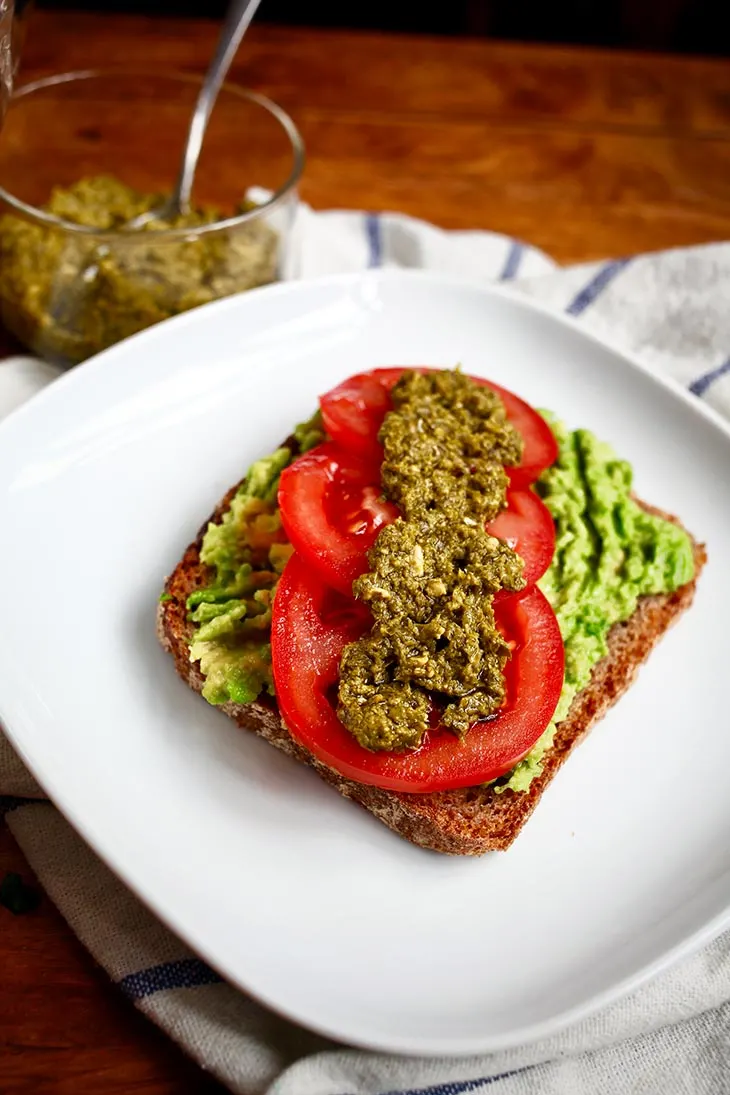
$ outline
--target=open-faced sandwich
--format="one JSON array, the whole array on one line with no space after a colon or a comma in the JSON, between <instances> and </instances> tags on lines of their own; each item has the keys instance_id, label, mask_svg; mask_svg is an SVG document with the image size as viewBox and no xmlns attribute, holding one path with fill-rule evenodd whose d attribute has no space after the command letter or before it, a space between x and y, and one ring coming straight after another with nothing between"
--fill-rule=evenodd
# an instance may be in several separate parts
<instances>
[{"instance_id":1,"label":"open-faced sandwich","mask_svg":"<svg viewBox=\"0 0 730 1095\"><path fill-rule=\"evenodd\" d=\"M493 383L452 370L390 368L354 375L320 398L320 410L270 455L258 460L225 498L166 583L159 605L159 638L188 684L238 723L315 768L322 777L410 841L438 852L475 855L511 845L551 778L592 724L618 699L664 631L691 602L705 553L677 521L633 497L631 467L585 429L571 430Z\"/></svg>"}]
</instances>

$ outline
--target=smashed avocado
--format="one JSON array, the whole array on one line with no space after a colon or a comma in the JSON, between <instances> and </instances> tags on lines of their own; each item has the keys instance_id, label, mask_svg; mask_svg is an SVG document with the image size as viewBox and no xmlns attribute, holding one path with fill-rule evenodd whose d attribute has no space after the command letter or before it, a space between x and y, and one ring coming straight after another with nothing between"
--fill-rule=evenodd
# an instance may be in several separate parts
<instances>
[{"instance_id":1,"label":"smashed avocado","mask_svg":"<svg viewBox=\"0 0 730 1095\"><path fill-rule=\"evenodd\" d=\"M586 430L570 431L551 416L546 415L560 447L558 460L539 479L537 487L556 523L556 549L552 564L539 583L556 614L565 646L565 679L553 721L524 760L498 785L500 790L527 791L533 778L541 772L541 760L554 738L556 725L566 716L575 695L588 684L594 666L607 652L607 633L615 623L625 621L634 613L641 595L672 592L691 580L694 573L693 549L689 537L681 528L642 509L631 497L632 469L626 461L619 459L611 447Z\"/></svg>"},{"instance_id":2,"label":"smashed avocado","mask_svg":"<svg viewBox=\"0 0 730 1095\"><path fill-rule=\"evenodd\" d=\"M189 619L197 626L190 645L190 660L199 662L205 681L202 695L212 704L253 702L263 691L274 695L270 640L271 608L278 579L293 550L284 533L277 503L277 494L280 474L296 455L320 443L325 438L318 412L313 418L295 428L292 443L257 461L250 469L221 520L208 524L199 557L213 571L214 579L210 585L191 594L187 602Z\"/></svg>"},{"instance_id":3,"label":"smashed avocado","mask_svg":"<svg viewBox=\"0 0 730 1095\"><path fill-rule=\"evenodd\" d=\"M277 271L278 235L261 220L250 221L227 231L169 240L155 238L162 229L195 229L224 219L221 209L200 206L167 221L152 220L120 242L67 232L8 214L0 218L0 264L4 273L0 287L0 313L4 323L19 339L42 356L65 363L75 363L154 323L212 300L273 281ZM119 231L136 217L161 205L164 195L137 191L112 176L85 177L68 188L55 187L43 209L66 221L107 232ZM230 216L252 209L251 203L243 202Z\"/></svg>"},{"instance_id":4,"label":"smashed avocado","mask_svg":"<svg viewBox=\"0 0 730 1095\"><path fill-rule=\"evenodd\" d=\"M505 701L504 667L509 650L495 623L491 600L495 591L523 589L522 561L507 544L487 534L485 526L506 504L507 476L503 466L519 463L522 444L497 395L457 371L426 373L407 371L391 390L393 409L386 415L379 436L384 449L381 478L385 496L399 507L401 516L382 530L367 557L371 570L353 583L353 594L369 606L375 622L370 633L345 647L339 667L338 717L360 744L370 750L400 751L419 747L429 726L432 703L437 702L441 724L461 738L475 722L493 715Z\"/></svg>"}]
</instances>

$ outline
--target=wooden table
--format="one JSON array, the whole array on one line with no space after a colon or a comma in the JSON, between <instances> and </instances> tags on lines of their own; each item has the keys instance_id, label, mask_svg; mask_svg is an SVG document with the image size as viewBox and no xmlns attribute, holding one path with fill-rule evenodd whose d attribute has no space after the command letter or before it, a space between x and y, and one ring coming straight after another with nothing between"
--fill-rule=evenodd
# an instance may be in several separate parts
<instances>
[{"instance_id":1,"label":"wooden table","mask_svg":"<svg viewBox=\"0 0 730 1095\"><path fill-rule=\"evenodd\" d=\"M403 211L452 228L482 227L518 235L568 262L730 238L730 66L721 62L502 45L494 43L258 28L251 32L233 77L270 95L293 114L310 154L301 195L316 207L338 206ZM113 989L46 900L36 912L16 919L0 908L0 1089L7 1095L129 1093L201 1095L223 1090L187 1060ZM125 61L201 72L213 47L215 26L169 20L38 13L30 26L23 76ZM6 829L0 826L0 878L7 869L29 872Z\"/></svg>"}]
</instances>

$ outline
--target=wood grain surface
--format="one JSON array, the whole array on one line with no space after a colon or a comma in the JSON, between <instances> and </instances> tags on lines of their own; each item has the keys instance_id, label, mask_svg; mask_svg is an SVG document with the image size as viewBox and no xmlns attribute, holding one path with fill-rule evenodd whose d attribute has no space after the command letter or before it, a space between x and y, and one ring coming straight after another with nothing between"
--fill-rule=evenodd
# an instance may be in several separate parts
<instances>
[{"instance_id":1,"label":"wood grain surface","mask_svg":"<svg viewBox=\"0 0 730 1095\"><path fill-rule=\"evenodd\" d=\"M344 206L403 211L454 228L485 227L526 238L565 263L707 241L730 236L730 66L726 62L497 44L492 42L272 28L255 28L239 55L232 77L271 96L289 111L301 129L309 154L302 196L316 207ZM216 38L215 24L39 12L30 28L23 75L95 64L136 63L199 72ZM149 134L149 162L159 159L159 143Z\"/></svg>"},{"instance_id":2,"label":"wood grain surface","mask_svg":"<svg viewBox=\"0 0 730 1095\"><path fill-rule=\"evenodd\" d=\"M270 28L254 27L235 65L233 78L274 98L296 119L309 153L301 195L314 206L400 210L452 228L483 227L521 236L567 263L730 237L730 67L725 62L505 45L491 42ZM37 911L19 918L0 908L0 961L4 973L0 1004L0 1090L6 1095L125 1093L206 1095L223 1089L188 1061L117 993L45 899ZM94 65L132 64L202 72L218 31L214 24L133 17L37 13L30 25L22 77ZM0 869L30 874L7 830L0 825ZM147 170L169 176L167 153L151 131L145 147ZM53 145L54 118L47 116L48 142Z\"/></svg>"}]
</instances>

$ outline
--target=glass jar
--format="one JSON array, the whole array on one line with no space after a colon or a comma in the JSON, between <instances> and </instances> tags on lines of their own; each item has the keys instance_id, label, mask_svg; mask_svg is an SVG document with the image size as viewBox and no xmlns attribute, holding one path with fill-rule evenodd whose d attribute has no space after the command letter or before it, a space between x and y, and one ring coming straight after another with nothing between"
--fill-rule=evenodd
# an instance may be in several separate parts
<instances>
[{"instance_id":1,"label":"glass jar","mask_svg":"<svg viewBox=\"0 0 730 1095\"><path fill-rule=\"evenodd\" d=\"M154 207L172 190L189 120L200 85L198 78L181 74L125 69L75 72L53 76L17 88L10 102L0 149L0 319L29 349L54 362L71 365L154 323L201 304L276 280L286 270L304 153L301 139L290 117L268 98L229 84L224 85L211 118L197 172L193 197L195 225L153 222L141 230L125 231L126 214L106 217L107 201L131 194Z\"/></svg>"}]
</instances>

